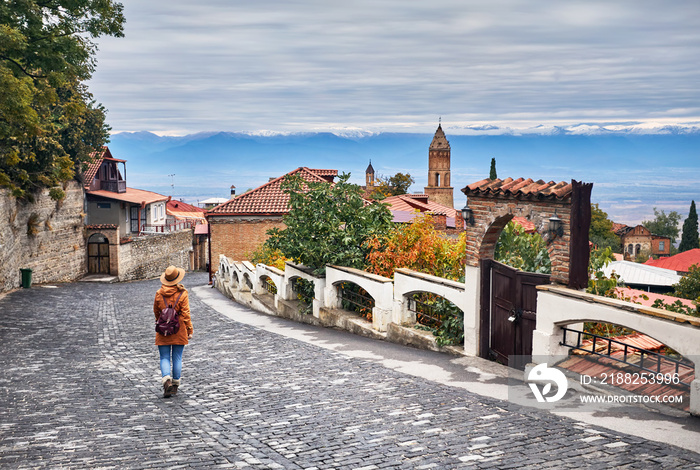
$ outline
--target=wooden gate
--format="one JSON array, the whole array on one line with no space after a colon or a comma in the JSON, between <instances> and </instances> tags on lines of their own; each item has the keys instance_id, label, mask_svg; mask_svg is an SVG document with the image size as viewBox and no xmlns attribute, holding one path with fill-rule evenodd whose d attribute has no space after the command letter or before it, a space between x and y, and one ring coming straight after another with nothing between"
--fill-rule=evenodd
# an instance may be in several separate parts
<instances>
[{"instance_id":1,"label":"wooden gate","mask_svg":"<svg viewBox=\"0 0 700 470\"><path fill-rule=\"evenodd\" d=\"M110 267L109 244L108 240L104 235L98 234L93 234L88 241L88 273L93 274L110 274Z\"/></svg>"},{"instance_id":2,"label":"wooden gate","mask_svg":"<svg viewBox=\"0 0 700 470\"><path fill-rule=\"evenodd\" d=\"M529 362L532 354L532 334L536 326L537 292L535 286L550 283L550 275L523 272L489 259L482 259L481 264L482 282L480 322L481 340L480 348L481 356L521 369ZM519 356L512 359L509 365L509 356Z\"/></svg>"}]
</instances>

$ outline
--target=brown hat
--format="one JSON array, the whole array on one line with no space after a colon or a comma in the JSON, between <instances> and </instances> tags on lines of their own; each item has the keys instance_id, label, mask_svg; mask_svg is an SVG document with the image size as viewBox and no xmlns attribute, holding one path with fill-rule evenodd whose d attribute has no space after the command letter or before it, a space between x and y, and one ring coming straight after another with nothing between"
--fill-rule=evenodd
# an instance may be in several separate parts
<instances>
[{"instance_id":1,"label":"brown hat","mask_svg":"<svg viewBox=\"0 0 700 470\"><path fill-rule=\"evenodd\" d=\"M179 283L184 278L185 274L185 270L171 265L165 271L160 277L161 283L165 286L173 286Z\"/></svg>"}]
</instances>

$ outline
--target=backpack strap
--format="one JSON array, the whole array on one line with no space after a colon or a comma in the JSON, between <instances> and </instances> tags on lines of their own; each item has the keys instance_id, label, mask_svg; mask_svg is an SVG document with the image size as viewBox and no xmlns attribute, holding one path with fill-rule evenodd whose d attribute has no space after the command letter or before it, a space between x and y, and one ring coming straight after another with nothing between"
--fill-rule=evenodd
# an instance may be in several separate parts
<instances>
[{"instance_id":1,"label":"backpack strap","mask_svg":"<svg viewBox=\"0 0 700 470\"><path fill-rule=\"evenodd\" d=\"M180 291L180 292L176 300L173 305L173 307L177 312L177 304L178 304L181 297L184 291Z\"/></svg>"},{"instance_id":2,"label":"backpack strap","mask_svg":"<svg viewBox=\"0 0 700 470\"><path fill-rule=\"evenodd\" d=\"M184 290L182 292L181 290L174 304L172 304L172 305L174 309L177 305L179 301L182 294L183 294ZM170 305L166 300L161 291L161 296L166 306L166 307ZM171 298L172 300L172 297Z\"/></svg>"}]
</instances>

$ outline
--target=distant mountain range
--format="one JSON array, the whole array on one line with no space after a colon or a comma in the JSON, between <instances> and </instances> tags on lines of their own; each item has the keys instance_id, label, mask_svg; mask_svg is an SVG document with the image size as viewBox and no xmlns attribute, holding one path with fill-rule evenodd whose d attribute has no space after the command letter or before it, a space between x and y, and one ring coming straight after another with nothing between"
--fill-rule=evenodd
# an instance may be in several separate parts
<instances>
[{"instance_id":1,"label":"distant mountain range","mask_svg":"<svg viewBox=\"0 0 700 470\"><path fill-rule=\"evenodd\" d=\"M452 151L452 182L455 189L455 205L460 208L467 201L459 189L488 176L491 157L496 158L498 177L528 178L561 181L575 179L594 183L593 198L616 221L631 224L654 217L652 208L679 211L685 218L692 198L700 202L700 131L692 127L670 127L658 129L653 133L643 129L619 131L614 125L582 125L549 129L539 132L489 134L488 128L468 135L446 132ZM388 176L397 172L410 173L415 179L411 192L422 192L427 182L427 160L432 134L390 133L355 133L344 135L328 133L280 134L262 135L220 132L195 134L180 137L160 136L147 132L113 134L109 147L114 157L127 160L127 181L129 186L159 192L192 203L211 197L229 197L231 184L239 194L298 167L329 168L352 174L351 182L364 185L364 172L370 162L378 174Z\"/></svg>"}]
</instances>

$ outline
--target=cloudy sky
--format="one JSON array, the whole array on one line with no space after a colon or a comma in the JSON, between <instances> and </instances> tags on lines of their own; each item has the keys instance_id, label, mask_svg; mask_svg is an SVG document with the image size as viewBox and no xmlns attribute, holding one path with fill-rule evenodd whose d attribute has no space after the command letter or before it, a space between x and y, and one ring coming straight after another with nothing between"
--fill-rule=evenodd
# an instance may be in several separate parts
<instances>
[{"instance_id":1,"label":"cloudy sky","mask_svg":"<svg viewBox=\"0 0 700 470\"><path fill-rule=\"evenodd\" d=\"M651 1L434 0L430 1L396 0L276 0L264 1L208 0L122 0L127 21L124 38L100 38L97 70L89 85L96 99L109 110L108 121L115 132L143 130L178 135L204 131L283 132L333 130L433 132L439 116L455 133L462 127L498 126L518 129L580 123L700 124L700 2L695 0Z\"/></svg>"}]
</instances>

